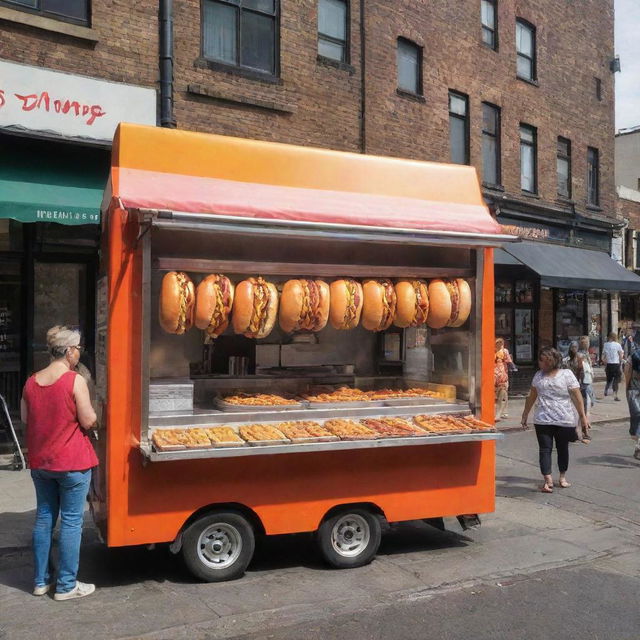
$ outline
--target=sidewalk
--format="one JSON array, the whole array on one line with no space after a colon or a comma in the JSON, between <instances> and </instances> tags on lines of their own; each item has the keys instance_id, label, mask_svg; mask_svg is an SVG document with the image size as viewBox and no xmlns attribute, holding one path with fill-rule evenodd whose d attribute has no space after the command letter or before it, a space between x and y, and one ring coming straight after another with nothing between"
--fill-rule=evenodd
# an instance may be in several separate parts
<instances>
[{"instance_id":1,"label":"sidewalk","mask_svg":"<svg viewBox=\"0 0 640 640\"><path fill-rule=\"evenodd\" d=\"M596 402L590 411L590 421L592 426L602 423L629 421L629 413L623 384L621 384L619 395L620 401L616 402L611 394L606 397L603 396L605 383L596 379L594 387ZM509 418L502 420L495 425L499 431L521 430L521 418L525 402L525 397L510 397L508 407ZM528 421L530 428L532 425L532 412Z\"/></svg>"}]
</instances>

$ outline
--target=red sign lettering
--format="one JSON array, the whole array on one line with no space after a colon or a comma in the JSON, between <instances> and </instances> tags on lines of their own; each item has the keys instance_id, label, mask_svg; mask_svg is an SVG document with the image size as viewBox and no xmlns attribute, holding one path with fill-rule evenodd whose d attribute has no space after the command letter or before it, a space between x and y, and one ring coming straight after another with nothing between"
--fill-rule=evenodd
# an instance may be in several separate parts
<instances>
[{"instance_id":1,"label":"red sign lettering","mask_svg":"<svg viewBox=\"0 0 640 640\"><path fill-rule=\"evenodd\" d=\"M99 118L107 115L100 105L82 104L75 100L63 99L57 98L52 100L48 92L44 91L39 94L35 93L26 95L14 94L17 99L22 102L21 109L24 111L43 110L47 112L52 112L65 115L69 114L75 117L86 117L86 124L90 126ZM0 108L5 104L4 92L0 90Z\"/></svg>"},{"instance_id":2,"label":"red sign lettering","mask_svg":"<svg viewBox=\"0 0 640 640\"><path fill-rule=\"evenodd\" d=\"M0 90L0 108L4 106L5 104L6 103L4 90Z\"/></svg>"}]
</instances>

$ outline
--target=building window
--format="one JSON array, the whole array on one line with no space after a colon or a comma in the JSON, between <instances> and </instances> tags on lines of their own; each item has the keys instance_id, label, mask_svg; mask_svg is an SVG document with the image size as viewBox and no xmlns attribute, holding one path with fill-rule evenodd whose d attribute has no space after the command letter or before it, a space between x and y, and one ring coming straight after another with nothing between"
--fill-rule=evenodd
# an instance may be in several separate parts
<instances>
[{"instance_id":1,"label":"building window","mask_svg":"<svg viewBox=\"0 0 640 640\"><path fill-rule=\"evenodd\" d=\"M536 128L525 124L520 124L520 153L521 175L521 190L531 193L537 193L537 160L536 137Z\"/></svg>"},{"instance_id":2,"label":"building window","mask_svg":"<svg viewBox=\"0 0 640 640\"><path fill-rule=\"evenodd\" d=\"M451 162L459 164L469 164L469 128L468 97L465 95L449 91L449 114L450 142Z\"/></svg>"},{"instance_id":3,"label":"building window","mask_svg":"<svg viewBox=\"0 0 640 640\"><path fill-rule=\"evenodd\" d=\"M488 103L482 103L482 110L483 124L482 128L483 178L484 182L491 185L500 185L501 181L500 150L500 108Z\"/></svg>"},{"instance_id":4,"label":"building window","mask_svg":"<svg viewBox=\"0 0 640 640\"><path fill-rule=\"evenodd\" d=\"M517 76L526 80L533 81L536 79L536 38L535 27L519 18L516 22L516 39L517 61Z\"/></svg>"},{"instance_id":5,"label":"building window","mask_svg":"<svg viewBox=\"0 0 640 640\"><path fill-rule=\"evenodd\" d=\"M318 54L325 57L341 62L348 62L348 6L346 0L319 0L318 5Z\"/></svg>"},{"instance_id":6,"label":"building window","mask_svg":"<svg viewBox=\"0 0 640 640\"><path fill-rule=\"evenodd\" d=\"M587 162L588 166L587 195L587 201L588 205L599 206L599 150L588 146Z\"/></svg>"},{"instance_id":7,"label":"building window","mask_svg":"<svg viewBox=\"0 0 640 640\"><path fill-rule=\"evenodd\" d=\"M497 38L497 17L496 4L497 0L481 0L481 11L482 39L483 43L496 50L498 45Z\"/></svg>"},{"instance_id":8,"label":"building window","mask_svg":"<svg viewBox=\"0 0 640 640\"><path fill-rule=\"evenodd\" d=\"M51 18L88 26L90 23L90 0L3 0L0 4L15 7L32 13L39 14Z\"/></svg>"},{"instance_id":9,"label":"building window","mask_svg":"<svg viewBox=\"0 0 640 640\"><path fill-rule=\"evenodd\" d=\"M397 60L398 88L403 91L409 92L418 95L422 95L422 50L417 44L403 38L398 38L397 43Z\"/></svg>"},{"instance_id":10,"label":"building window","mask_svg":"<svg viewBox=\"0 0 640 640\"><path fill-rule=\"evenodd\" d=\"M558 137L557 142L557 191L559 196L566 198L571 198L571 141L562 137Z\"/></svg>"},{"instance_id":11,"label":"building window","mask_svg":"<svg viewBox=\"0 0 640 640\"><path fill-rule=\"evenodd\" d=\"M595 91L596 97L598 101L602 101L602 82L600 78L594 77L595 83Z\"/></svg>"},{"instance_id":12,"label":"building window","mask_svg":"<svg viewBox=\"0 0 640 640\"><path fill-rule=\"evenodd\" d=\"M278 0L203 0L202 23L202 38L203 56L208 59L228 65L274 75L277 71L278 15Z\"/></svg>"}]
</instances>

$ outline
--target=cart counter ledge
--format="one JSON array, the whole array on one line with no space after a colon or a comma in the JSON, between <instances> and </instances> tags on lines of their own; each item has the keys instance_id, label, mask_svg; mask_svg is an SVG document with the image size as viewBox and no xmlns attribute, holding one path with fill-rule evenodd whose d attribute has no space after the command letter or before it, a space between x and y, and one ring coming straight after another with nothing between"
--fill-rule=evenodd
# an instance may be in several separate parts
<instances>
[{"instance_id":1,"label":"cart counter ledge","mask_svg":"<svg viewBox=\"0 0 640 640\"><path fill-rule=\"evenodd\" d=\"M91 498L94 517L108 546L170 543L196 577L210 582L240 577L251 561L255 536L315 531L320 551L329 564L341 568L361 566L376 557L383 518L390 522L492 512L494 508L495 441L499 436L493 428L493 249L516 239L504 235L484 205L474 168L361 155L158 128L121 124L114 139L111 174L103 205L102 261L97 296L97 390L101 432L97 446L101 462Z\"/></svg>"}]
</instances>

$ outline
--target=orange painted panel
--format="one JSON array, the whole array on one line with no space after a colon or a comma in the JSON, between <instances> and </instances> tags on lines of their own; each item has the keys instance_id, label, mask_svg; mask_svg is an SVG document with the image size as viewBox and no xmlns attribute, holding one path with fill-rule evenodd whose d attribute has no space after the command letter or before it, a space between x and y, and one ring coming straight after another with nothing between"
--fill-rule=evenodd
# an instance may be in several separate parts
<instances>
[{"instance_id":1,"label":"orange painted panel","mask_svg":"<svg viewBox=\"0 0 640 640\"><path fill-rule=\"evenodd\" d=\"M484 249L483 295L482 306L482 363L481 404L481 420L494 425L495 417L494 361L495 357L495 319L494 296L494 249Z\"/></svg>"}]
</instances>

